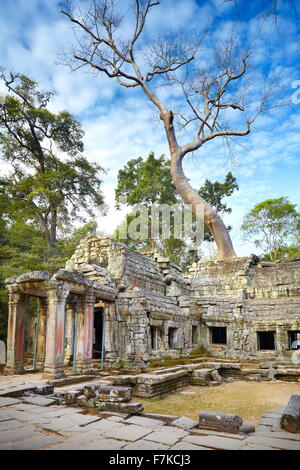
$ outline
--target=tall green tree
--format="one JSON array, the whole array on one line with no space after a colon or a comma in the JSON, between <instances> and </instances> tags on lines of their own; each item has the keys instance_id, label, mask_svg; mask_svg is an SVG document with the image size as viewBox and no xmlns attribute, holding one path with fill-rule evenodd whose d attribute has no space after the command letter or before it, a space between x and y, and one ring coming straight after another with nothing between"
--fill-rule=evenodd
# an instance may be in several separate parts
<instances>
[{"instance_id":1,"label":"tall green tree","mask_svg":"<svg viewBox=\"0 0 300 470\"><path fill-rule=\"evenodd\" d=\"M261 249L272 261L284 255L287 246L293 242L300 240L300 215L297 210L296 205L291 203L286 197L282 197L275 199L271 199L263 201L255 205L251 211L245 215L241 228L244 234L244 239L253 241L257 247Z\"/></svg>"},{"instance_id":2,"label":"tall green tree","mask_svg":"<svg viewBox=\"0 0 300 470\"><path fill-rule=\"evenodd\" d=\"M53 93L40 91L37 83L25 75L15 74L6 75L2 70L0 79L7 92L4 100L0 101L0 159L7 164L9 169L6 175L0 178L0 203L4 214L15 222L27 222L29 226L33 224L41 230L46 241L48 261L57 255L58 230L69 225L73 219L82 217L83 212L93 217L93 209L103 206L103 196L101 192L101 175L104 171L99 165L89 162L83 154L83 132L79 123L66 110L56 114L47 109Z\"/></svg>"}]
</instances>

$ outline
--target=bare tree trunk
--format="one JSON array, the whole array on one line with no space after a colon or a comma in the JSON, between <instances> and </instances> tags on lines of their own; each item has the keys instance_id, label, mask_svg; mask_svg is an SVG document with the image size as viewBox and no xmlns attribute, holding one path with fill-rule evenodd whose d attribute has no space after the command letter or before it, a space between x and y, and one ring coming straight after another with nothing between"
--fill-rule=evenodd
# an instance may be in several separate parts
<instances>
[{"instance_id":1,"label":"bare tree trunk","mask_svg":"<svg viewBox=\"0 0 300 470\"><path fill-rule=\"evenodd\" d=\"M206 225L214 238L218 248L218 259L225 259L232 258L237 256L233 248L232 242L228 231L221 218L217 213L192 187L189 183L184 173L182 165L182 161L185 154L182 148L178 145L175 134L173 123L173 113L169 111L161 113L161 118L164 122L166 132L168 140L171 158L171 171L173 183L178 191L184 203L192 205L192 210L197 217L199 217L199 212L203 214L202 222ZM201 211L197 211L197 205L200 210Z\"/></svg>"},{"instance_id":2,"label":"bare tree trunk","mask_svg":"<svg viewBox=\"0 0 300 470\"><path fill-rule=\"evenodd\" d=\"M227 259L237 256L233 248L232 242L227 229L221 218L213 208L206 202L202 198L190 185L183 171L182 164L182 159L180 154L171 154L171 171L173 183L177 189L182 199L185 204L191 204L193 212L196 213L196 209L197 205L202 209L203 217L202 221L208 228L214 238L218 248L218 259Z\"/></svg>"}]
</instances>

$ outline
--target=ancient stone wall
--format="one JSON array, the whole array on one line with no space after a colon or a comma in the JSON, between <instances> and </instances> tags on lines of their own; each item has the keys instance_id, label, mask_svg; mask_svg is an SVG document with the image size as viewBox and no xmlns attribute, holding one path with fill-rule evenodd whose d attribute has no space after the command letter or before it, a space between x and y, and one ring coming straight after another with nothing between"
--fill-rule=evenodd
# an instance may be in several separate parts
<instances>
[{"instance_id":1,"label":"ancient stone wall","mask_svg":"<svg viewBox=\"0 0 300 470\"><path fill-rule=\"evenodd\" d=\"M216 261L200 262L191 266L187 277L191 283L191 296L195 301L201 315L201 339L203 346L215 354L230 357L243 357L251 359L274 358L286 361L295 361L296 352L291 347L291 340L300 328L300 260L274 263L270 262L259 262L258 257L254 257L222 261ZM226 341L218 344L212 340L213 328L226 328ZM269 332L269 343L266 348L261 344L262 332Z\"/></svg>"},{"instance_id":2,"label":"ancient stone wall","mask_svg":"<svg viewBox=\"0 0 300 470\"><path fill-rule=\"evenodd\" d=\"M186 279L191 283L192 295L196 297L223 297L240 298L261 299L278 298L300 296L300 260L285 262L260 262L256 255L249 258L241 258L219 261L213 260L196 262L190 267Z\"/></svg>"}]
</instances>

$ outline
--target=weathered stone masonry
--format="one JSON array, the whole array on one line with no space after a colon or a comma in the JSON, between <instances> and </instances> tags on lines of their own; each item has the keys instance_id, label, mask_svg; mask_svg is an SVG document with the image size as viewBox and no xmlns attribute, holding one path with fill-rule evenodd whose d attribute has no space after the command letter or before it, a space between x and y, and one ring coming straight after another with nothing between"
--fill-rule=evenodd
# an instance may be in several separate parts
<instances>
[{"instance_id":1,"label":"weathered stone masonry","mask_svg":"<svg viewBox=\"0 0 300 470\"><path fill-rule=\"evenodd\" d=\"M299 291L300 261L276 263L261 263L255 256L224 261L209 261L193 264L185 275L167 259L155 253L146 255L129 250L122 244L94 235L82 241L64 269L59 270L52 278L46 272L34 272L5 280L10 294L9 311L7 369L13 372L22 372L23 366L28 297L33 296L39 299L39 313L37 317L37 328L32 330L38 332L32 342L35 346L35 366L44 370L45 376L56 377L63 375L65 367L71 365L75 373L85 373L91 370L96 359L107 367L145 367L149 360L168 356L175 357L186 356L201 346L217 355L252 359L275 358L287 362L294 360L298 339L300 344L300 295Z\"/></svg>"}]
</instances>

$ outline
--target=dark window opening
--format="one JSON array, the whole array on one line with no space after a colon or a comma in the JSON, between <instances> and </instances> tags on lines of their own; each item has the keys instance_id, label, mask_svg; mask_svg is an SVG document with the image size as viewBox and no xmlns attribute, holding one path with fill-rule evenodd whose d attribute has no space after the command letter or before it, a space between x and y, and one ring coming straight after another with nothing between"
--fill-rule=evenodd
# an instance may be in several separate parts
<instances>
[{"instance_id":1,"label":"dark window opening","mask_svg":"<svg viewBox=\"0 0 300 470\"><path fill-rule=\"evenodd\" d=\"M151 347L152 350L156 350L159 349L159 343L160 335L159 328L155 326L150 326Z\"/></svg>"},{"instance_id":2,"label":"dark window opening","mask_svg":"<svg viewBox=\"0 0 300 470\"><path fill-rule=\"evenodd\" d=\"M198 326L194 326L193 324L192 329L192 343L193 345L197 344L199 339L198 336L199 336L198 333Z\"/></svg>"},{"instance_id":3,"label":"dark window opening","mask_svg":"<svg viewBox=\"0 0 300 470\"><path fill-rule=\"evenodd\" d=\"M210 328L211 334L211 343L214 344L227 344L227 328L225 327L212 327Z\"/></svg>"},{"instance_id":4,"label":"dark window opening","mask_svg":"<svg viewBox=\"0 0 300 470\"><path fill-rule=\"evenodd\" d=\"M92 354L93 359L101 359L102 350L103 330L103 307L99 307L94 309L94 322L93 327L94 325L93 334L93 356Z\"/></svg>"},{"instance_id":5,"label":"dark window opening","mask_svg":"<svg viewBox=\"0 0 300 470\"><path fill-rule=\"evenodd\" d=\"M168 335L168 340L169 348L172 349L176 348L177 347L178 339L178 328L169 328Z\"/></svg>"},{"instance_id":6,"label":"dark window opening","mask_svg":"<svg viewBox=\"0 0 300 470\"><path fill-rule=\"evenodd\" d=\"M292 330L288 332L289 340L289 349L292 350L296 350L300 349L300 330Z\"/></svg>"},{"instance_id":7,"label":"dark window opening","mask_svg":"<svg viewBox=\"0 0 300 470\"><path fill-rule=\"evenodd\" d=\"M275 350L275 331L266 331L262 332L257 332L258 344L258 350Z\"/></svg>"}]
</instances>

